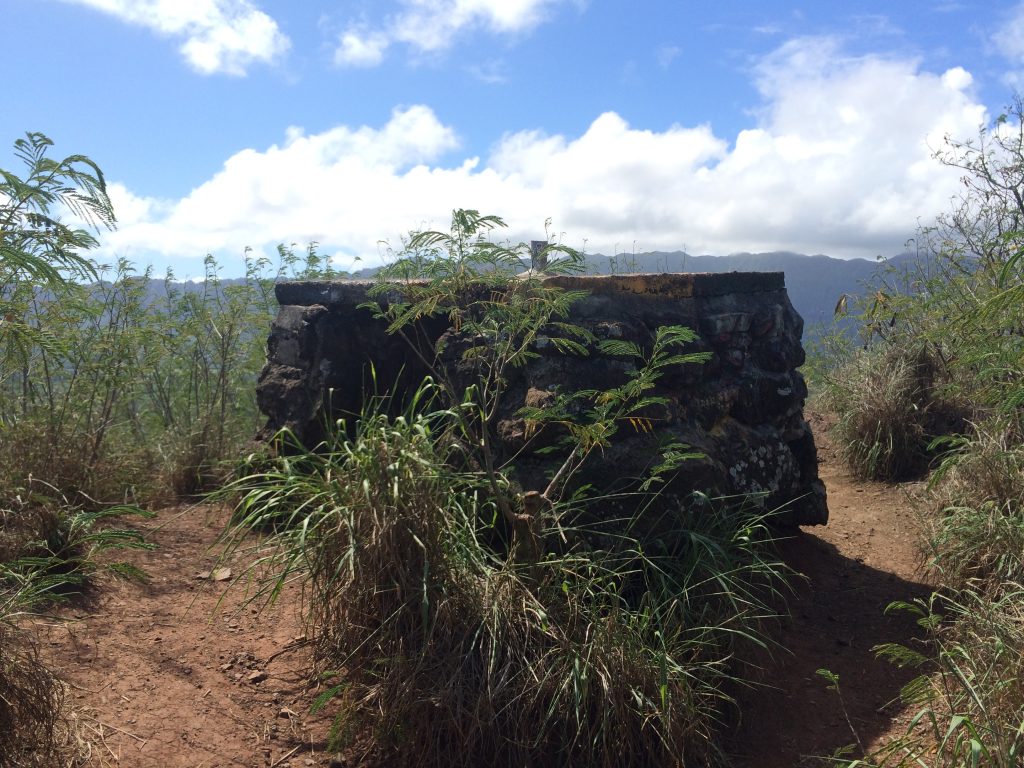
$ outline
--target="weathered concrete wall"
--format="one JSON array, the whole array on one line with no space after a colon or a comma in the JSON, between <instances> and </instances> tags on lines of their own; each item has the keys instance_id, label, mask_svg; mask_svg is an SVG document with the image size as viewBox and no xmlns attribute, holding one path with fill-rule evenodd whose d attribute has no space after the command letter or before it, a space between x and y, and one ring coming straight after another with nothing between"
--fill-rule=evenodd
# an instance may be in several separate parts
<instances>
[{"instance_id":1,"label":"weathered concrete wall","mask_svg":"<svg viewBox=\"0 0 1024 768\"><path fill-rule=\"evenodd\" d=\"M803 363L802 321L788 299L782 273L728 273L551 277L548 281L566 288L587 290L590 294L573 306L572 319L599 337L633 341L648 349L659 325L685 325L700 336L688 351L710 351L713 357L702 365L678 365L663 376L656 392L670 403L655 414L652 433L622 426L611 448L590 458L577 479L611 492L626 486L650 467L660 440L673 439L692 446L707 458L685 462L669 486L669 493L684 494L694 489L717 494L763 493L767 508L788 507L786 522L823 525L828 519L824 487L818 478L815 444L802 412L807 389L797 367ZM279 284L276 289L281 308L268 341L268 361L258 385L258 403L268 419L265 435L287 425L309 444L320 438L325 417L358 412L364 393L375 391L367 370L373 361L378 387L404 391L421 379L426 369L404 340L388 335L367 310L359 308L373 282L297 282ZM616 386L624 382L632 364L620 358L603 357L595 348L588 357L564 356L541 337L535 347L541 357L511 375L498 423L499 446L508 456L518 451L516 479L527 489L542 487L553 460L532 452L545 443L543 435L527 444L525 425L515 414L525 404L541 404L558 392ZM422 329L423 337L432 341L451 331L440 321Z\"/></svg>"}]
</instances>

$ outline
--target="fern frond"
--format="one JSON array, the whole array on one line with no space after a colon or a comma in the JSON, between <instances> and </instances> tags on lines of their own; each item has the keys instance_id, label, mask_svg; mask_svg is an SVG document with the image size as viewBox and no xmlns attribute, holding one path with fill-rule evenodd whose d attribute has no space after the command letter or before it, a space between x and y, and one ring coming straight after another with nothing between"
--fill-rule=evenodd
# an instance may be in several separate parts
<instances>
[{"instance_id":1,"label":"fern frond","mask_svg":"<svg viewBox=\"0 0 1024 768\"><path fill-rule=\"evenodd\" d=\"M623 357L642 358L643 353L639 345L633 342L622 340L607 339L598 342L598 348L601 353L608 356Z\"/></svg>"}]
</instances>

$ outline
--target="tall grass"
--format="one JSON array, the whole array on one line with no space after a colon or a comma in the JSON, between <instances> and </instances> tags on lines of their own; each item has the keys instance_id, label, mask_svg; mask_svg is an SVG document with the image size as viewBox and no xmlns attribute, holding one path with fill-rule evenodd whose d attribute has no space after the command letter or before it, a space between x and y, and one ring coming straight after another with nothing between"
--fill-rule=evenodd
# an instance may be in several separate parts
<instances>
[{"instance_id":1,"label":"tall grass","mask_svg":"<svg viewBox=\"0 0 1024 768\"><path fill-rule=\"evenodd\" d=\"M893 604L889 609L906 611L916 616L929 641L921 650L891 643L875 649L898 666L918 669L921 673L902 688L901 697L914 714L905 733L896 736L871 754L846 764L850 767L907 768L923 766L935 768L1017 768L1024 760L1024 676L1024 588L1018 583L1004 582L1000 594L995 596L969 589L933 594L929 600Z\"/></svg>"},{"instance_id":2,"label":"tall grass","mask_svg":"<svg viewBox=\"0 0 1024 768\"><path fill-rule=\"evenodd\" d=\"M969 587L991 594L1002 592L1006 586L1024 583L1024 448L1017 430L1000 418L972 427L964 436L946 441L947 456L932 478L929 502L937 512L926 519L933 564L945 583L959 587Z\"/></svg>"},{"instance_id":3,"label":"tall grass","mask_svg":"<svg viewBox=\"0 0 1024 768\"><path fill-rule=\"evenodd\" d=\"M834 430L843 458L855 475L862 478L892 481L921 477L936 461L935 440L966 426L971 406L944 372L934 353L926 347L911 342L906 345L886 346L850 351L832 372L822 375L821 403L838 415Z\"/></svg>"},{"instance_id":4,"label":"tall grass","mask_svg":"<svg viewBox=\"0 0 1024 768\"><path fill-rule=\"evenodd\" d=\"M1016 766L1024 764L1024 615L1021 611L1024 577L1024 331L1020 309L1024 294L1023 177L1024 104L1018 101L1004 117L973 141L949 141L939 160L964 171L964 195L949 212L919 234L920 264L866 301L861 315L864 349L840 364L826 379L827 398L840 410L838 435L854 468L869 476L894 477L909 465L932 469L922 509L931 564L941 588L928 602L896 606L916 613L931 642L925 649L887 646L878 649L896 662L917 667L923 673L904 689L904 698L917 714L907 732L856 764L896 766Z\"/></svg>"},{"instance_id":5,"label":"tall grass","mask_svg":"<svg viewBox=\"0 0 1024 768\"><path fill-rule=\"evenodd\" d=\"M392 419L372 407L358 420L350 437L342 430L317 451L289 456L230 485L229 493L241 495L228 546L239 547L251 531L270 531L264 542L264 596L273 597L294 575L303 578L309 619L323 676L334 682L319 702L335 712L334 746L374 765L581 765L604 766L708 765L717 762L716 719L726 703L736 655L744 645L762 643L758 628L781 567L767 556L768 531L756 516L710 504L672 509L656 542L626 519L598 530L575 524L581 510L571 502L551 507L540 530L547 554L532 562L511 555L512 538L481 473L457 472L459 445L450 438L460 418L450 410L426 406L426 390L406 414Z\"/></svg>"}]
</instances>

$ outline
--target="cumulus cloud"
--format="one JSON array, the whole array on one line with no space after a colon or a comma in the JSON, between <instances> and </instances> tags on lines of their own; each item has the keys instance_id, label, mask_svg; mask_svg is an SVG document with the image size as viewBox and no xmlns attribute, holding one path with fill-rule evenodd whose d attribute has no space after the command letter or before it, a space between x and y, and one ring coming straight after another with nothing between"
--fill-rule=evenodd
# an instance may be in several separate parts
<instances>
[{"instance_id":1,"label":"cumulus cloud","mask_svg":"<svg viewBox=\"0 0 1024 768\"><path fill-rule=\"evenodd\" d=\"M290 41L280 30L275 20L246 0L63 0L67 2L82 5L110 14L126 22L148 28L162 35L184 39L180 49L188 64L202 75L220 73L238 76L244 76L252 63L271 63L283 55L290 47Z\"/></svg>"},{"instance_id":2,"label":"cumulus cloud","mask_svg":"<svg viewBox=\"0 0 1024 768\"><path fill-rule=\"evenodd\" d=\"M372 67L378 65L383 61L385 52L391 43L386 35L368 30L354 25L341 35L334 56L334 63L339 66Z\"/></svg>"},{"instance_id":3,"label":"cumulus cloud","mask_svg":"<svg viewBox=\"0 0 1024 768\"><path fill-rule=\"evenodd\" d=\"M686 244L691 252L723 253L780 249L864 257L898 252L917 224L945 209L958 188L958 174L931 159L945 135L972 137L988 115L973 97L971 74L958 67L942 73L923 72L915 60L873 56L847 57L834 39L804 39L789 42L761 61L753 73L763 101L752 126L733 136L718 136L710 125L676 125L656 132L631 125L615 112L602 113L580 136L549 135L536 130L500 136L487 158L459 155L456 127L444 125L427 105L397 109L382 127L339 127L312 136L291 128L282 145L239 151L219 172L184 199L150 208L134 199L132 219L107 238L106 248L134 253L155 252L171 255L241 252L247 244L270 254L276 243L319 241L327 251L376 262L382 237L395 244L409 228L445 227L451 208L470 207L507 217L513 241L538 237L548 216L568 244L610 254L616 244L638 241L641 250L677 249Z\"/></svg>"},{"instance_id":4,"label":"cumulus cloud","mask_svg":"<svg viewBox=\"0 0 1024 768\"><path fill-rule=\"evenodd\" d=\"M449 48L460 33L481 30L496 34L520 33L532 29L543 21L549 9L566 0L400 0L400 11L389 17L380 29L371 28L362 22L350 25L340 36L334 57L335 63L342 66L371 66L381 63L387 48L396 43L403 43L422 53L431 53Z\"/></svg>"},{"instance_id":5,"label":"cumulus cloud","mask_svg":"<svg viewBox=\"0 0 1024 768\"><path fill-rule=\"evenodd\" d=\"M1006 73L1005 80L1014 87L1020 87L1024 70L1024 3L1018 3L1008 15L992 37L996 49L1010 64L1012 69Z\"/></svg>"}]
</instances>

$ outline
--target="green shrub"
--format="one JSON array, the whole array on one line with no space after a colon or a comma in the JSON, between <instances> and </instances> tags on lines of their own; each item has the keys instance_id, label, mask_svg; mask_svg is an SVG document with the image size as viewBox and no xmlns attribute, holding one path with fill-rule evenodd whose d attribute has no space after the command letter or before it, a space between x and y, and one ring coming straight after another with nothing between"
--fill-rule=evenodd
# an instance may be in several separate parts
<instances>
[{"instance_id":1,"label":"green shrub","mask_svg":"<svg viewBox=\"0 0 1024 768\"><path fill-rule=\"evenodd\" d=\"M1004 593L995 598L969 589L934 595L929 600L895 604L889 609L907 611L915 615L929 637L926 653L896 644L880 646L877 650L897 665L919 669L922 673L904 686L900 695L904 703L914 714L905 732L865 758L848 764L848 768L857 766L885 768L987 766L993 768L1017 768L1024 759L1024 676L1024 588L1006 581Z\"/></svg>"},{"instance_id":2,"label":"green shrub","mask_svg":"<svg viewBox=\"0 0 1024 768\"><path fill-rule=\"evenodd\" d=\"M76 503L161 502L196 493L218 482L223 461L234 458L256 430L259 419L254 397L255 379L262 362L262 334L273 309L259 263L249 263L246 280L223 286L216 276L216 265L208 258L206 281L188 291L168 280L159 284L122 262L108 280L88 285L70 284L56 290L26 287L12 297L7 310L27 326L47 329L45 338L21 343L18 362L0 383L0 475L22 486L30 476L43 477Z\"/></svg>"},{"instance_id":3,"label":"green shrub","mask_svg":"<svg viewBox=\"0 0 1024 768\"><path fill-rule=\"evenodd\" d=\"M929 503L936 511L925 519L934 563L944 583L957 589L972 588L991 594L1003 591L1003 585L1024 583L1024 448L1016 431L1000 418L974 427L969 434L957 439L944 441L948 453L932 479Z\"/></svg>"},{"instance_id":4,"label":"green shrub","mask_svg":"<svg viewBox=\"0 0 1024 768\"><path fill-rule=\"evenodd\" d=\"M229 492L244 494L236 512L232 546L239 546L249 531L275 531L264 541L269 578L262 594L272 596L296 573L304 578L308 611L323 674L334 682L319 704L335 707L335 748L367 752L362 757L381 764L638 766L708 764L717 757L714 732L738 647L758 640L757 623L770 612L764 604L781 567L766 558L767 529L755 515L702 503L672 512L670 550L642 537L628 521L618 521L616 537L571 525L575 508L569 503L554 506L539 532L548 552L535 561L511 555L499 511L481 475L452 470L455 447L447 438L453 413L436 409L394 418L370 411L355 426L355 435L319 450L279 459L275 467L236 481ZM605 549L587 542L611 540Z\"/></svg>"}]
</instances>

